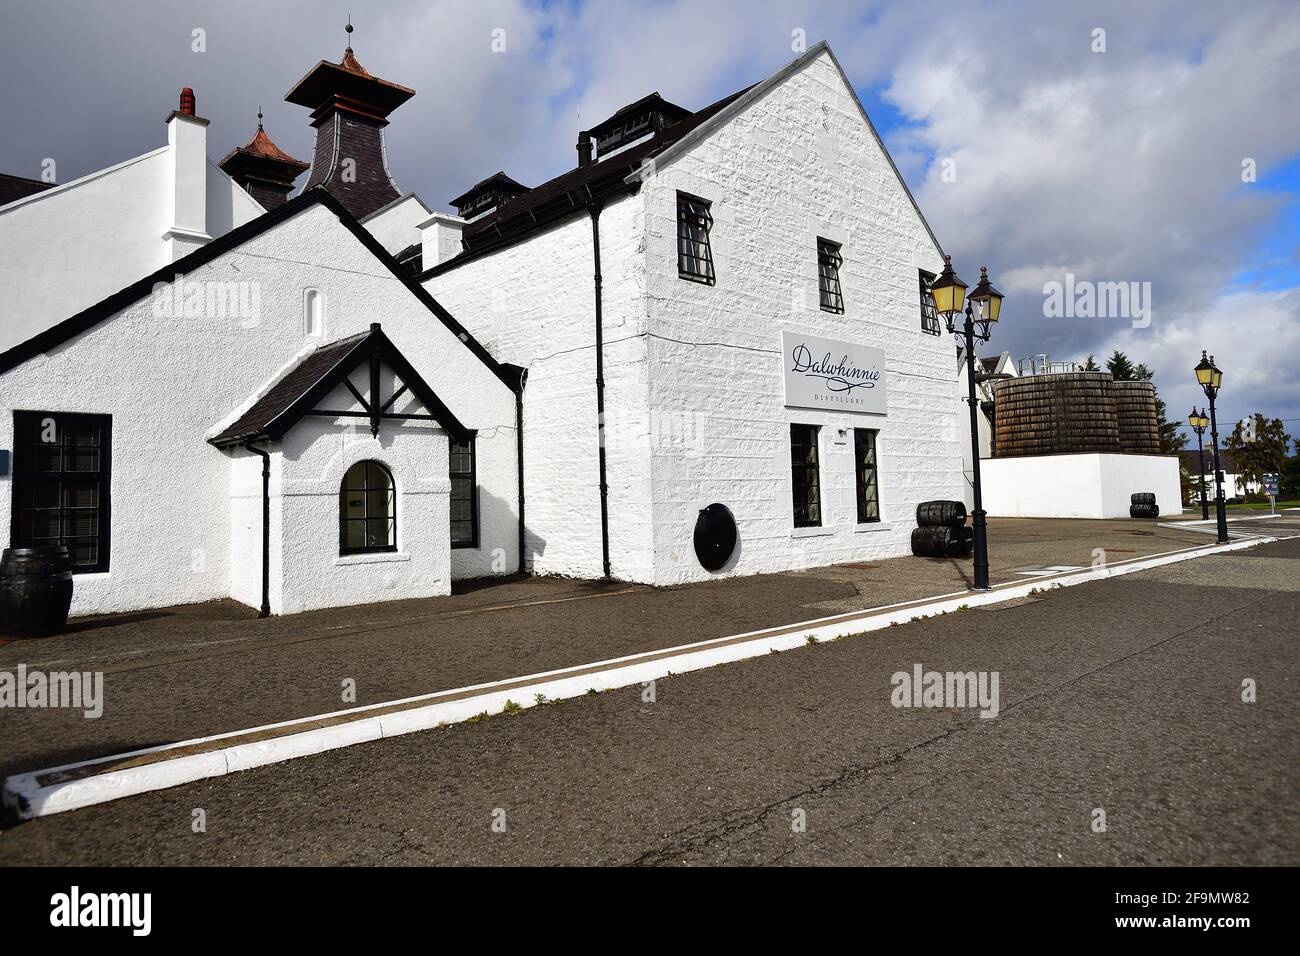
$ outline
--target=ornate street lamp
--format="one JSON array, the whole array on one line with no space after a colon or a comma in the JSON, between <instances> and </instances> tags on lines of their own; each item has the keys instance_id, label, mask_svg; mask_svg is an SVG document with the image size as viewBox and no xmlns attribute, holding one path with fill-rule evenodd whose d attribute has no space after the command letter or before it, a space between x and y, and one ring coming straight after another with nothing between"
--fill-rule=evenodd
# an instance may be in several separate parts
<instances>
[{"instance_id":1,"label":"ornate street lamp","mask_svg":"<svg viewBox=\"0 0 1300 956\"><path fill-rule=\"evenodd\" d=\"M1226 512L1223 489L1223 474L1220 463L1217 438L1216 397L1221 387L1223 373L1215 366L1213 356L1207 357L1204 349L1201 362L1195 368L1196 377L1209 401L1212 455L1215 474L1216 495L1215 499L1218 539L1218 543L1228 543L1229 539L1226 518Z\"/></svg>"},{"instance_id":2,"label":"ornate street lamp","mask_svg":"<svg viewBox=\"0 0 1300 956\"><path fill-rule=\"evenodd\" d=\"M1200 490L1200 498L1202 514L1202 520L1208 521L1208 508L1204 477L1205 470L1204 463L1203 435L1210 422L1203 409L1199 413L1194 406L1188 417L1188 424L1197 435L1198 443L1198 469L1197 479Z\"/></svg>"},{"instance_id":3,"label":"ornate street lamp","mask_svg":"<svg viewBox=\"0 0 1300 956\"><path fill-rule=\"evenodd\" d=\"M990 590L986 527L986 514L982 507L982 495L979 460L978 404L976 394L974 341L986 342L991 338L991 326L998 321L1003 295L989 283L986 267L981 266L979 283L968 296L967 285L959 279L953 270L950 256L945 256L943 270L929 287L938 313L944 316L948 332L956 337L965 350L968 384L968 398L971 436L974 507L972 512L974 580L973 590ZM957 316L964 312L965 320L961 326L957 326Z\"/></svg>"}]
</instances>

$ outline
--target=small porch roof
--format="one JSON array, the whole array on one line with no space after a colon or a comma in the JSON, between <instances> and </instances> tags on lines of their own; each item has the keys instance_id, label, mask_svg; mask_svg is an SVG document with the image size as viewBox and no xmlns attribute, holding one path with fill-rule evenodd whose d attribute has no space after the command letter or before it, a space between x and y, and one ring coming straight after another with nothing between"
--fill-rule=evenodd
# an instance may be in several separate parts
<instances>
[{"instance_id":1,"label":"small porch roof","mask_svg":"<svg viewBox=\"0 0 1300 956\"><path fill-rule=\"evenodd\" d=\"M368 331L320 346L278 380L233 423L208 441L215 447L225 449L261 440L278 441L304 416L318 411L317 406L334 388L347 382L351 373L367 361L376 368L382 363L393 369L403 386L382 405L377 394L357 398L376 433L382 420L413 417L396 415L388 411L399 396L408 391L416 397L435 421L457 441L468 441L473 435L444 404L383 332L376 322Z\"/></svg>"}]
</instances>

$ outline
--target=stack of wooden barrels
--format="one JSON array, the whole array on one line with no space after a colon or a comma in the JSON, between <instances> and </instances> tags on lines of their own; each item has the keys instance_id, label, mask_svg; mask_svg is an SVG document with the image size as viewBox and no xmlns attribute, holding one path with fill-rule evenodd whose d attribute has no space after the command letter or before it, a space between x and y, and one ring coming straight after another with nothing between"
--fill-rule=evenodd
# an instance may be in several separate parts
<instances>
[{"instance_id":1,"label":"stack of wooden barrels","mask_svg":"<svg viewBox=\"0 0 1300 956\"><path fill-rule=\"evenodd\" d=\"M1118 420L1121 450L1128 454L1140 454L1157 455L1161 453L1161 448L1155 389L1153 383L1140 381L1111 382L1111 390L1114 397Z\"/></svg>"},{"instance_id":2,"label":"stack of wooden barrels","mask_svg":"<svg viewBox=\"0 0 1300 956\"><path fill-rule=\"evenodd\" d=\"M964 502L952 500L936 500L919 503L917 507L917 527L912 531L911 544L913 555L923 557L960 557L970 554L973 546L972 529L966 526L966 510Z\"/></svg>"},{"instance_id":3,"label":"stack of wooden barrels","mask_svg":"<svg viewBox=\"0 0 1300 956\"><path fill-rule=\"evenodd\" d=\"M1135 518L1158 518L1160 514L1155 494L1147 492L1141 492L1131 494L1130 517Z\"/></svg>"},{"instance_id":4,"label":"stack of wooden barrels","mask_svg":"<svg viewBox=\"0 0 1300 956\"><path fill-rule=\"evenodd\" d=\"M1120 422L1112 387L1112 375L1102 372L1069 372L1027 376L1003 380L995 386L995 442L998 458L1090 452L1121 453Z\"/></svg>"}]
</instances>

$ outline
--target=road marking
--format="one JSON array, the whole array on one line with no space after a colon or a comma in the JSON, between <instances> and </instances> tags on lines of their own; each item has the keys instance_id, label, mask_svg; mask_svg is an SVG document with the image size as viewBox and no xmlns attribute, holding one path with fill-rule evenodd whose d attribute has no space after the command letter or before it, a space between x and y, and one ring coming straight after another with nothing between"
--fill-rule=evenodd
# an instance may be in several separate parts
<instances>
[{"instance_id":1,"label":"road marking","mask_svg":"<svg viewBox=\"0 0 1300 956\"><path fill-rule=\"evenodd\" d=\"M1002 582L986 592L966 591L843 614L515 678L491 682L124 753L10 776L4 782L2 798L23 820L53 814L234 772L462 721L482 713L499 713L509 701L524 707L647 682L817 642L870 632L920 618L1020 599L1050 587L1081 584L1187 560L1249 548L1278 539L1261 537L1222 545L1192 547L1026 581Z\"/></svg>"}]
</instances>

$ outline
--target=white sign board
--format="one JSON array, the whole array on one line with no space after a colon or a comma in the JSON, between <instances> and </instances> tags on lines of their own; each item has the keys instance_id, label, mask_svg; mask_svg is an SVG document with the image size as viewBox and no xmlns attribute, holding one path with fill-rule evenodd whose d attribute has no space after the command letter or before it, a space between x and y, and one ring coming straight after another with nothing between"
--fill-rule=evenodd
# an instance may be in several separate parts
<instances>
[{"instance_id":1,"label":"white sign board","mask_svg":"<svg viewBox=\"0 0 1300 956\"><path fill-rule=\"evenodd\" d=\"M886 414L885 356L883 350L853 343L788 332L781 332L784 387L784 405L794 407Z\"/></svg>"}]
</instances>

